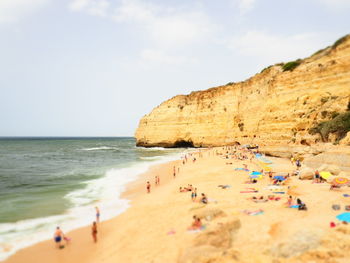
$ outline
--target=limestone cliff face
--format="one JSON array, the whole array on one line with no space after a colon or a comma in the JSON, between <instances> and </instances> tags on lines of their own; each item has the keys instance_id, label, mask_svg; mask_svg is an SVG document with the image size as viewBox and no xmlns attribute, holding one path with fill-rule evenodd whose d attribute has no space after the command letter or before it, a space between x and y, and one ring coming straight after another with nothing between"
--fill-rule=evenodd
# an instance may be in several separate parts
<instances>
[{"instance_id":1,"label":"limestone cliff face","mask_svg":"<svg viewBox=\"0 0 350 263\"><path fill-rule=\"evenodd\" d=\"M329 119L334 112L344 112L347 108L350 95L350 35L347 35L340 44L329 47L301 61L299 66L290 71L283 71L283 65L274 65L264 70L260 73L243 82L231 84L189 94L176 96L164 102L142 118L136 131L137 146L149 147L154 146L173 147L185 142L196 147L228 145L236 142L245 143L256 143L263 145L311 144L320 140L319 136L309 134L308 129L318 122Z\"/></svg>"}]
</instances>

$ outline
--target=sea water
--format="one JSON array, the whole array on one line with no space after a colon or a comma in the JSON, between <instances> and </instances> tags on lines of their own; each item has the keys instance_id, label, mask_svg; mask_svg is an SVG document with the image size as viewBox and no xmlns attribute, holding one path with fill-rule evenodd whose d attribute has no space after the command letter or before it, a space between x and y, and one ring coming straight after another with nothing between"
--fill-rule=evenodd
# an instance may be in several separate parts
<instances>
[{"instance_id":1,"label":"sea water","mask_svg":"<svg viewBox=\"0 0 350 263\"><path fill-rule=\"evenodd\" d=\"M66 232L73 229L91 224L95 219L95 205L101 209L101 221L108 219L121 213L128 208L128 200L121 199L120 195L124 191L126 184L137 179L138 175L146 171L150 166L155 164L178 159L185 149L143 148L135 147L135 138L0 138L0 261L5 259L19 249L36 243L51 238L56 226L60 226L62 230Z\"/></svg>"}]
</instances>

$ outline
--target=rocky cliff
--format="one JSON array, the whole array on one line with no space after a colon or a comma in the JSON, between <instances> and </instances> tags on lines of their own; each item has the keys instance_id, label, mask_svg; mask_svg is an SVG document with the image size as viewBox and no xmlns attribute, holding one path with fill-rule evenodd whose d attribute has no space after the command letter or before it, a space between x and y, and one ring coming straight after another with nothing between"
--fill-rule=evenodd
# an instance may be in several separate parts
<instances>
[{"instance_id":1,"label":"rocky cliff","mask_svg":"<svg viewBox=\"0 0 350 263\"><path fill-rule=\"evenodd\" d=\"M348 110L350 94L350 34L336 41L332 46L319 51L305 59L271 66L247 80L239 83L232 83L202 91L197 91L187 95L178 95L164 102L142 118L136 131L137 145L146 147L159 146L167 147L186 146L202 147L228 145L236 142L245 143L256 143L260 145L311 145L318 142L325 141L348 144L350 135L339 135L330 129L326 137L316 131L312 133L310 129L325 121L332 120L339 114L343 114Z\"/></svg>"}]
</instances>

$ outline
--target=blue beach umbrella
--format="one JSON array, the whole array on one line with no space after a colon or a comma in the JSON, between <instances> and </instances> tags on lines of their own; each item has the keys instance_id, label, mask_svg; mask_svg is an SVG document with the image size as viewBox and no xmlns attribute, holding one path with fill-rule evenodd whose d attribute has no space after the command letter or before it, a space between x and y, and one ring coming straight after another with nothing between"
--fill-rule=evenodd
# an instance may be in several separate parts
<instances>
[{"instance_id":1,"label":"blue beach umbrella","mask_svg":"<svg viewBox=\"0 0 350 263\"><path fill-rule=\"evenodd\" d=\"M287 179L282 176L274 176L273 178L277 180L283 181Z\"/></svg>"},{"instance_id":2,"label":"blue beach umbrella","mask_svg":"<svg viewBox=\"0 0 350 263\"><path fill-rule=\"evenodd\" d=\"M263 174L260 172L254 171L249 174L251 175L259 175Z\"/></svg>"},{"instance_id":3,"label":"blue beach umbrella","mask_svg":"<svg viewBox=\"0 0 350 263\"><path fill-rule=\"evenodd\" d=\"M340 214L336 216L337 219L341 221L350 222L350 212L346 212L341 214Z\"/></svg>"}]
</instances>

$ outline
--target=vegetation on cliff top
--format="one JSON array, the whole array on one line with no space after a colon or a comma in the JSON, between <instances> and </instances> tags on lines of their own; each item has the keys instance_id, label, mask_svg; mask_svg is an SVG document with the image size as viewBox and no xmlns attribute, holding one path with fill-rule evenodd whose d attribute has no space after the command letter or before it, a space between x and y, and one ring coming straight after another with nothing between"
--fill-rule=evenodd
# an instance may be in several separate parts
<instances>
[{"instance_id":1,"label":"vegetation on cliff top","mask_svg":"<svg viewBox=\"0 0 350 263\"><path fill-rule=\"evenodd\" d=\"M338 39L332 46L332 48L335 48L341 44L346 41L346 40L350 35L348 35L350 34L346 35Z\"/></svg>"},{"instance_id":2,"label":"vegetation on cliff top","mask_svg":"<svg viewBox=\"0 0 350 263\"><path fill-rule=\"evenodd\" d=\"M288 71L292 71L301 64L302 60L300 59L297 60L288 62L282 66L283 72Z\"/></svg>"}]
</instances>

